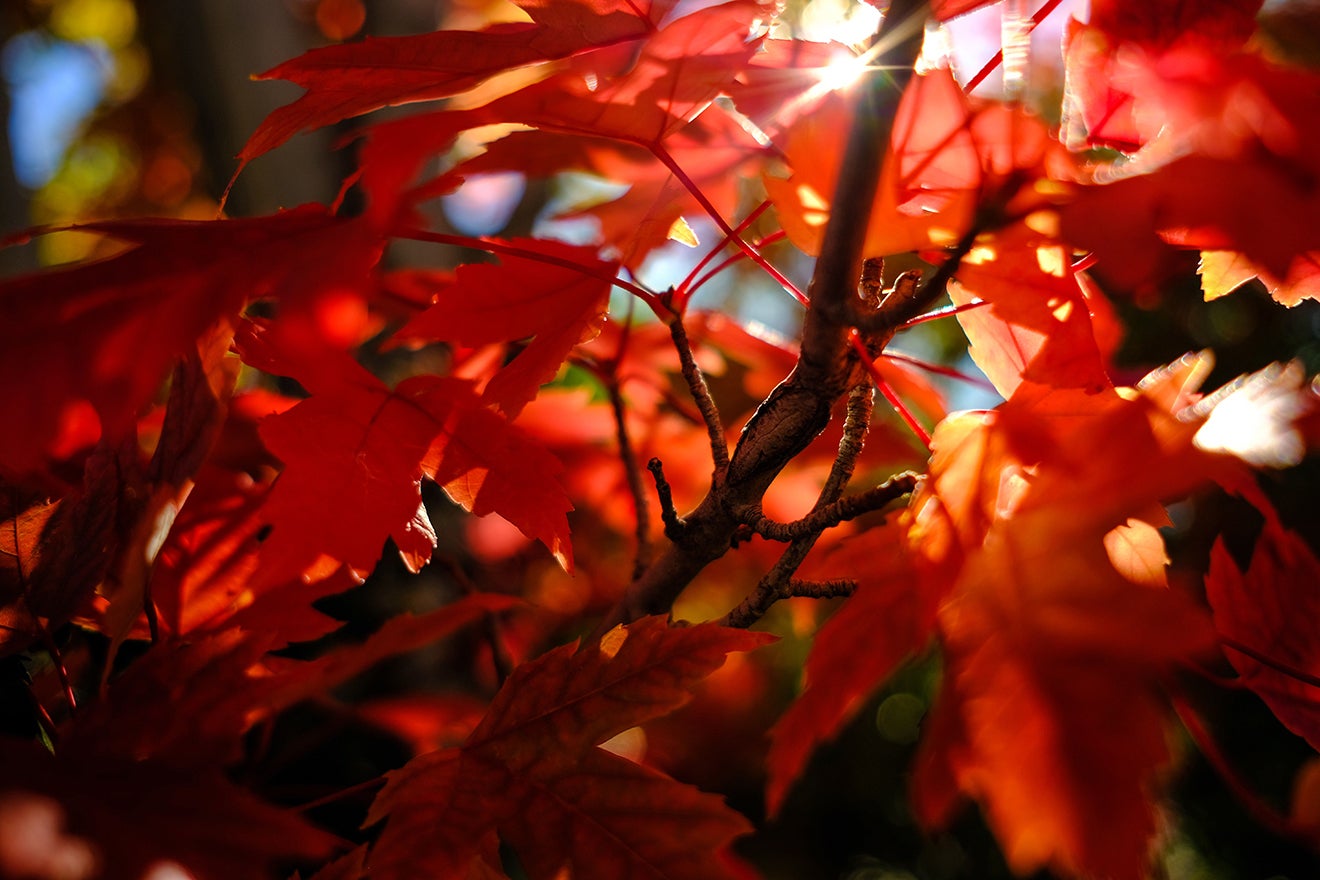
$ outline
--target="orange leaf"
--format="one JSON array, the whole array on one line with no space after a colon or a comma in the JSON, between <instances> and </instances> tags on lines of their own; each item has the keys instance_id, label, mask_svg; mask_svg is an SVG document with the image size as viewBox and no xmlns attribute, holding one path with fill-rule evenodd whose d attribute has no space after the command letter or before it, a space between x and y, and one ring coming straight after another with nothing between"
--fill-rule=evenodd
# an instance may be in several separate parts
<instances>
[{"instance_id":1,"label":"orange leaf","mask_svg":"<svg viewBox=\"0 0 1320 880\"><path fill-rule=\"evenodd\" d=\"M1280 277L1253 263L1244 255L1228 251L1204 250L1198 267L1205 299L1210 300L1229 294L1252 279L1259 279L1271 297L1281 304L1290 307L1297 306L1303 299L1320 299L1320 250L1295 255L1290 263L1286 276Z\"/></svg>"},{"instance_id":2,"label":"orange leaf","mask_svg":"<svg viewBox=\"0 0 1320 880\"><path fill-rule=\"evenodd\" d=\"M514 848L533 880L551 880L566 868L583 880L646 876L702 879L733 877L722 863L729 840L750 829L746 821L715 798L596 747L617 733L678 708L690 698L690 687L723 664L727 652L750 650L771 640L768 636L706 624L672 629L661 618L648 618L607 634L599 646L559 648L514 670L480 724L461 748L430 753L393 773L371 809L367 823L388 820L368 860L373 878L412 877L420 871L441 879L465 877L482 844L496 832Z\"/></svg>"},{"instance_id":3,"label":"orange leaf","mask_svg":"<svg viewBox=\"0 0 1320 880\"><path fill-rule=\"evenodd\" d=\"M531 537L541 540L567 569L572 563L565 512L571 508L556 477L562 468L548 452L483 404L467 382L447 377L420 376L407 379L392 391L344 353L331 351L297 362L286 357L277 328L247 324L236 341L246 360L271 372L296 375L314 395L288 410L262 422L261 436L286 465L262 513L274 528L262 551L262 580L273 581L294 577L307 570L329 572L325 559L337 560L364 574L375 565L387 537L393 537L405 562L416 571L429 560L436 539L420 498L423 475L444 486L454 499L476 514L499 513Z\"/></svg>"},{"instance_id":4,"label":"orange leaf","mask_svg":"<svg viewBox=\"0 0 1320 880\"><path fill-rule=\"evenodd\" d=\"M594 268L591 274L526 258L506 256L500 265L470 264L458 268L454 282L435 291L434 304L398 331L396 338L406 340L449 340L469 347L532 338L488 383L481 397L511 419L535 396L540 386L553 379L571 349L602 322L611 286L603 277L613 277L617 266L595 258L596 249L522 238L510 243L518 248Z\"/></svg>"}]
</instances>

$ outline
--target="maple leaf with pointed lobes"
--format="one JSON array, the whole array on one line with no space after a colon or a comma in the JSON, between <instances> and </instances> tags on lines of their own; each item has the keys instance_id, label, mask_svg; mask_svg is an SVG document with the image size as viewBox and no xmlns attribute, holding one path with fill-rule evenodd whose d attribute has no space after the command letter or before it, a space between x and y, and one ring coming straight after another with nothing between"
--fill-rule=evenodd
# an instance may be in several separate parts
<instances>
[{"instance_id":1,"label":"maple leaf with pointed lobes","mask_svg":"<svg viewBox=\"0 0 1320 880\"><path fill-rule=\"evenodd\" d=\"M1005 399L1013 396L1024 382L1046 392L1051 388L1078 388L1094 394L1112 387L1092 317L1092 308L1104 310L1103 295L1065 262L1071 257L1064 247L1044 245L1025 227L1014 227L986 248L974 251L960 266L958 277L947 289L954 305L965 305L978 298L991 305L956 315L969 340L969 354ZM1109 354L1117 340L1109 339Z\"/></svg>"},{"instance_id":2,"label":"maple leaf with pointed lobes","mask_svg":"<svg viewBox=\"0 0 1320 880\"><path fill-rule=\"evenodd\" d=\"M681 16L624 55L617 46L574 57L570 68L475 109L446 110L372 126L362 156L364 186L371 197L370 215L380 224L404 216L414 203L454 189L463 174L508 168L539 176L581 167L634 185L636 191L623 196L621 211L630 212L631 224L616 220L604 238L621 248L630 266L663 241L676 216L697 206L697 201L674 176L670 163L691 167L691 177L719 191L705 196L720 216L737 205L728 170L761 153L762 147L727 117L703 122L704 111L754 53L759 43L747 34L764 7L746 0L736 0ZM428 157L452 144L459 132L498 123L514 123L536 127L536 133L518 132L486 146L486 153L412 189L407 188ZM635 214L644 212L644 221L639 235ZM719 144L718 159L710 153Z\"/></svg>"},{"instance_id":3,"label":"maple leaf with pointed lobes","mask_svg":"<svg viewBox=\"0 0 1320 880\"><path fill-rule=\"evenodd\" d=\"M286 79L306 88L308 94L268 115L238 155L244 164L281 144L300 131L315 129L391 105L441 99L469 89L494 74L517 67L568 57L576 53L604 46L628 46L653 34L674 3L654 2L642 13L637 4L604 0L522 0L517 4L533 21L494 24L480 31L445 31L405 37L379 38L317 49L261 74L258 79Z\"/></svg>"},{"instance_id":4,"label":"maple leaf with pointed lobes","mask_svg":"<svg viewBox=\"0 0 1320 880\"><path fill-rule=\"evenodd\" d=\"M1263 494L1254 490L1249 499L1265 516L1264 528L1250 550L1249 560L1238 561L1222 538L1214 546L1205 582L1206 596L1213 611L1215 625L1223 639L1225 655L1248 688L1256 693L1287 728L1320 750L1320 630L1320 560L1299 534L1285 527Z\"/></svg>"},{"instance_id":5,"label":"maple leaf with pointed lobes","mask_svg":"<svg viewBox=\"0 0 1320 880\"><path fill-rule=\"evenodd\" d=\"M286 412L267 418L260 427L263 440L286 465L262 512L274 528L262 550L261 580L272 583L313 571L323 576L342 563L364 574L376 565L386 538L394 538L403 561L416 571L429 561L436 536L423 506L420 486L423 475L442 485L453 499L477 515L497 512L531 537L541 540L567 569L572 564L566 513L571 507L557 479L562 466L543 448L484 405L468 382L446 377L420 376L407 379L392 391L343 352L329 351L296 362L282 349L277 327L248 324L239 333L236 342L246 361L269 372L297 377L313 395Z\"/></svg>"},{"instance_id":6,"label":"maple leaf with pointed lobes","mask_svg":"<svg viewBox=\"0 0 1320 880\"><path fill-rule=\"evenodd\" d=\"M1242 53L1226 57L1190 47L1172 52L1131 72L1141 118L1159 119L1161 135L1121 168L1106 172L1106 183L1078 188L1072 201L1060 210L1061 236L1078 247L1090 249L1099 260L1096 271L1121 288L1149 288L1170 272L1174 247L1236 252L1257 271L1277 279L1307 279L1306 255L1320 251L1319 201L1314 181L1320 166L1308 145L1320 136L1320 78L1313 73L1275 66L1258 56ZM1296 294L1280 289L1282 301L1295 300Z\"/></svg>"},{"instance_id":7,"label":"maple leaf with pointed lobes","mask_svg":"<svg viewBox=\"0 0 1320 880\"><path fill-rule=\"evenodd\" d=\"M331 291L369 291L368 276L382 253L383 242L360 221L337 219L319 204L260 218L216 221L147 220L98 222L74 228L108 236L127 245L127 249L104 259L36 273L0 282L0 307L7 319L0 327L0 423L24 425L24 430L0 432L0 473L20 474L42 467L74 408L87 400L98 411L104 437L117 442L131 429L142 407L161 384L171 364L219 321L232 318L250 301L278 295L294 312L311 310L316 300Z\"/></svg>"},{"instance_id":8,"label":"maple leaf with pointed lobes","mask_svg":"<svg viewBox=\"0 0 1320 880\"><path fill-rule=\"evenodd\" d=\"M525 252L552 257L559 262L555 266L529 257L505 256L499 265L470 263L459 268L453 281L434 292L432 307L414 318L394 335L397 340L445 340L469 347L531 338L529 342L488 381L481 398L512 420L537 393L539 387L554 378L571 349L595 330L604 319L611 285L607 279L617 272L617 264L597 259L593 248L529 239L515 239L508 244ZM565 262L591 268L589 272L566 267Z\"/></svg>"},{"instance_id":9,"label":"maple leaf with pointed lobes","mask_svg":"<svg viewBox=\"0 0 1320 880\"><path fill-rule=\"evenodd\" d=\"M1042 396L1024 383L999 412L952 415L935 429L930 473L901 520L876 534L852 538L814 569L828 576L860 579L858 593L824 626L808 660L809 687L772 734L769 799L775 809L812 748L835 734L902 659L935 634L943 652L946 677L920 751L912 794L918 817L928 826L945 825L963 796L979 800L1013 870L1024 874L1047 866L1063 873L1137 879L1143 877L1157 822L1151 787L1171 759L1164 730L1172 714L1158 688L1170 669L1210 651L1216 640L1205 611L1166 586L1158 502L1181 497L1207 480L1239 480L1249 447L1218 446L1203 434L1207 411L1187 408L1208 368L1204 358L1189 358L1149 378L1137 394L1058 389ZM874 639L875 619L886 620L888 638ZM877 552L884 562L881 577L868 575ZM1285 377L1281 394L1298 394Z\"/></svg>"},{"instance_id":10,"label":"maple leaf with pointed lobes","mask_svg":"<svg viewBox=\"0 0 1320 880\"><path fill-rule=\"evenodd\" d=\"M976 216L994 219L1019 216L1050 205L1061 183L1075 176L1071 157L1050 135L1042 121L1024 109L968 98L948 68L939 68L913 78L899 101L864 246L865 254L884 255L951 245L967 232ZM794 172L786 179L766 174L764 182L790 240L809 253L818 253L842 157L834 147L852 124L849 110L842 96L832 95L790 130L783 151Z\"/></svg>"},{"instance_id":11,"label":"maple leaf with pointed lobes","mask_svg":"<svg viewBox=\"0 0 1320 880\"><path fill-rule=\"evenodd\" d=\"M673 628L654 616L609 633L598 646L560 648L517 668L496 697L483 720L462 747L424 755L393 774L371 808L367 823L387 822L368 859L371 876L388 880L424 873L440 878L462 878L496 833L514 848L533 880L551 880L566 868L583 880L646 877L698 880L732 877L719 855L732 838L750 829L745 820L712 797L596 747L624 730L669 712L688 701L690 687L720 666L729 652L751 650L772 640L771 636L709 625Z\"/></svg>"},{"instance_id":12,"label":"maple leaf with pointed lobes","mask_svg":"<svg viewBox=\"0 0 1320 880\"><path fill-rule=\"evenodd\" d=\"M1204 614L1183 595L1126 580L1113 565L1105 537L1158 500L1183 494L1213 474L1215 463L1191 450L1192 429L1139 398L1130 402L1100 395L1091 416L1075 420L1063 449L1031 442L1042 416L1009 405L998 419L978 415L974 432L1005 433L983 465L997 477L994 491L981 491L976 505L987 518L982 539L971 546L938 616L947 672L929 736L924 740L913 791L918 815L929 825L947 822L959 792L981 800L1011 867L1023 874L1047 865L1067 872L1136 880L1145 874L1148 847L1157 825L1149 787L1169 758L1164 730L1170 712L1157 692L1161 674L1206 650L1213 640ZM1079 480L1078 460L1112 461L1131 477L1115 484L1102 467ZM945 481L936 490L961 491ZM1038 454L1020 460L1013 451Z\"/></svg>"},{"instance_id":13,"label":"maple leaf with pointed lobes","mask_svg":"<svg viewBox=\"0 0 1320 880\"><path fill-rule=\"evenodd\" d=\"M213 469L201 473L159 551L152 569L149 594L158 614L159 635L166 638L195 638L233 626L276 633L287 642L305 641L320 637L338 627L340 622L314 609L314 600L350 589L358 581L344 568L328 577L308 583L299 578L255 589L261 543L258 539L264 524L261 513L269 487L254 484L245 476ZM151 635L143 625L132 635L145 639Z\"/></svg>"},{"instance_id":14,"label":"maple leaf with pointed lobes","mask_svg":"<svg viewBox=\"0 0 1320 880\"><path fill-rule=\"evenodd\" d=\"M1270 296L1277 302L1288 307L1296 306L1304 299L1320 299L1320 250L1296 255L1290 264L1286 275L1278 276L1254 263L1243 255L1229 251L1203 250L1198 268L1206 300L1212 300L1231 293L1253 279L1259 279Z\"/></svg>"},{"instance_id":15,"label":"maple leaf with pointed lobes","mask_svg":"<svg viewBox=\"0 0 1320 880\"><path fill-rule=\"evenodd\" d=\"M1086 142L1093 146L1106 146L1127 152L1140 148L1153 134L1138 116L1135 96L1143 92L1138 83L1124 82L1123 71L1135 54L1154 59L1176 46L1195 45L1223 55L1241 48L1256 30L1255 18L1263 0L1215 0L1211 2L1186 3L1173 0L1104 0L1092 3L1087 25L1070 18L1065 32L1066 100L1086 129Z\"/></svg>"}]
</instances>

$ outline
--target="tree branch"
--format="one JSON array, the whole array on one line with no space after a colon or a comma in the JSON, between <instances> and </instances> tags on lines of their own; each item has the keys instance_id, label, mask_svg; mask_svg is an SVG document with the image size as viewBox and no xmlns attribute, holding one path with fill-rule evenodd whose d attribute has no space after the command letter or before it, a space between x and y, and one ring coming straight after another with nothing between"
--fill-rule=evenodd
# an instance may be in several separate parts
<instances>
[{"instance_id":1,"label":"tree branch","mask_svg":"<svg viewBox=\"0 0 1320 880\"><path fill-rule=\"evenodd\" d=\"M865 234L896 105L920 50L926 4L912 0L893 0L877 39L894 45L882 60L886 73L870 72L858 85L855 121L847 144L821 251L808 290L811 303L805 317L799 359L792 372L763 402L744 427L722 480L716 480L699 506L684 517L681 532L646 571L631 584L595 632L597 638L617 624L668 611L677 597L698 573L729 550L739 529L759 511L764 493L783 468L815 439L828 423L834 403L858 382L856 358L848 343L849 325L841 318L853 312ZM780 558L787 572L767 575L785 583L797 565ZM797 542L784 555L796 555Z\"/></svg>"},{"instance_id":2,"label":"tree branch","mask_svg":"<svg viewBox=\"0 0 1320 880\"><path fill-rule=\"evenodd\" d=\"M894 476L884 483L860 493L843 497L834 503L818 509L799 520L789 523L781 523L762 517L749 524L756 533L769 540L788 542L813 534L817 534L840 523L854 519L864 514L882 509L893 501L914 491L919 477L910 471Z\"/></svg>"},{"instance_id":3,"label":"tree branch","mask_svg":"<svg viewBox=\"0 0 1320 880\"><path fill-rule=\"evenodd\" d=\"M833 507L839 500L855 469L856 460L861 451L873 408L873 391L868 384L855 385L850 394L839 449L829 475L813 508L813 514ZM792 577L813 547L822 530L806 531L794 539L772 568L760 581L754 591L724 618L725 625L745 627L760 619L775 602L790 595L788 590Z\"/></svg>"},{"instance_id":4,"label":"tree branch","mask_svg":"<svg viewBox=\"0 0 1320 880\"><path fill-rule=\"evenodd\" d=\"M677 541L681 539L685 523L677 513L673 501L671 488L664 475L662 461L658 458L651 458L647 466L653 477L656 487L658 499L661 505L661 512L665 535L672 541Z\"/></svg>"},{"instance_id":5,"label":"tree branch","mask_svg":"<svg viewBox=\"0 0 1320 880\"><path fill-rule=\"evenodd\" d=\"M700 369L696 363L681 315L677 315L669 324L670 333L679 356L683 375L708 431L714 467L715 481L719 481L729 464L729 455L721 417Z\"/></svg>"}]
</instances>

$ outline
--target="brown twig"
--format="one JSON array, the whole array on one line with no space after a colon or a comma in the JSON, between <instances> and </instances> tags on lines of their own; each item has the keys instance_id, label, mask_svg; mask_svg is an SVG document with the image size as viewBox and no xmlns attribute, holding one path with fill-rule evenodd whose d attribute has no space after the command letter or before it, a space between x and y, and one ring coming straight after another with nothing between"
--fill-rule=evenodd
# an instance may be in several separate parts
<instances>
[{"instance_id":1,"label":"brown twig","mask_svg":"<svg viewBox=\"0 0 1320 880\"><path fill-rule=\"evenodd\" d=\"M714 466L715 480L719 480L727 469L729 462L729 454L721 417L701 371L696 363L681 316L676 316L669 324L670 333L679 356L683 376L707 428Z\"/></svg>"},{"instance_id":2,"label":"brown twig","mask_svg":"<svg viewBox=\"0 0 1320 880\"><path fill-rule=\"evenodd\" d=\"M856 358L848 343L849 326L843 318L853 312L866 229L894 112L920 48L925 4L909 0L894 0L877 39L894 46L882 61L885 73L870 72L858 85L855 121L847 143L822 247L809 288L810 307L805 315L798 361L790 375L766 398L743 429L721 481L717 479L701 503L683 518L683 528L640 577L632 583L594 632L597 638L618 624L669 611L678 595L705 567L728 552L739 530L759 509L765 492L783 468L810 444L828 424L834 403L858 383Z\"/></svg>"},{"instance_id":3,"label":"brown twig","mask_svg":"<svg viewBox=\"0 0 1320 880\"><path fill-rule=\"evenodd\" d=\"M769 540L788 542L819 533L840 523L854 519L864 514L882 509L893 501L913 491L919 478L915 473L906 472L895 476L881 484L863 492L842 497L838 501L816 509L801 519L790 523L781 523L762 517L749 525L756 533Z\"/></svg>"},{"instance_id":4,"label":"brown twig","mask_svg":"<svg viewBox=\"0 0 1320 880\"><path fill-rule=\"evenodd\" d=\"M673 541L681 540L685 524L677 512L674 505L671 488L663 472L663 464L659 458L652 458L647 465L655 483L657 494L661 507L662 520L666 537Z\"/></svg>"},{"instance_id":5,"label":"brown twig","mask_svg":"<svg viewBox=\"0 0 1320 880\"><path fill-rule=\"evenodd\" d=\"M833 508L838 502L855 469L856 460L862 449L873 408L873 394L869 385L857 385L850 392L843 430L836 457L828 477L808 519L815 513ZM792 578L818 539L821 529L806 531L794 538L789 546L749 595L722 620L726 626L747 627L763 616L775 602L790 595L788 591Z\"/></svg>"},{"instance_id":6,"label":"brown twig","mask_svg":"<svg viewBox=\"0 0 1320 880\"><path fill-rule=\"evenodd\" d=\"M798 579L791 579L787 585L785 598L797 597L818 599L843 598L851 596L856 590L858 585L856 581L849 579L834 579L823 581L813 581Z\"/></svg>"},{"instance_id":7,"label":"brown twig","mask_svg":"<svg viewBox=\"0 0 1320 880\"><path fill-rule=\"evenodd\" d=\"M636 580L650 562L651 556L649 508L642 483L636 455L627 429L625 405L616 380L611 376L605 383L610 400L615 426L616 439L620 459L634 505L636 549L632 579Z\"/></svg>"}]
</instances>

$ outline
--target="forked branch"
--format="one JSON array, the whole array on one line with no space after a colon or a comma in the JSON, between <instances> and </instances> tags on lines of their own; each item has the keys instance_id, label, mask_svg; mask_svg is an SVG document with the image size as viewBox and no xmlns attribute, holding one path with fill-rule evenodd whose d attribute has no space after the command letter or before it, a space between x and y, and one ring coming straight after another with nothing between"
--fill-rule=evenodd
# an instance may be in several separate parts
<instances>
[{"instance_id":1,"label":"forked branch","mask_svg":"<svg viewBox=\"0 0 1320 880\"><path fill-rule=\"evenodd\" d=\"M873 70L858 86L857 108L819 257L808 291L811 303L805 317L799 359L790 375L770 394L747 423L720 479L720 450L724 442L721 424L703 409L716 464L716 478L703 501L683 518L669 545L627 590L596 632L597 637L616 625L650 614L668 612L677 596L705 567L728 551L748 522L758 517L764 493L783 468L803 451L828 424L835 402L864 380L849 342L850 318L860 312L857 290L866 230L894 113L920 49L926 4L909 0L894 0L876 41L894 46L879 62L887 68L883 74ZM767 578L780 585L788 583L813 539L805 538L793 543ZM925 297L875 311L875 322L895 329L925 308ZM700 407L708 394L693 361L692 378L684 371ZM841 495L845 478L836 488L827 486L824 504L833 504ZM936 272L927 288L942 287L953 270Z\"/></svg>"}]
</instances>

